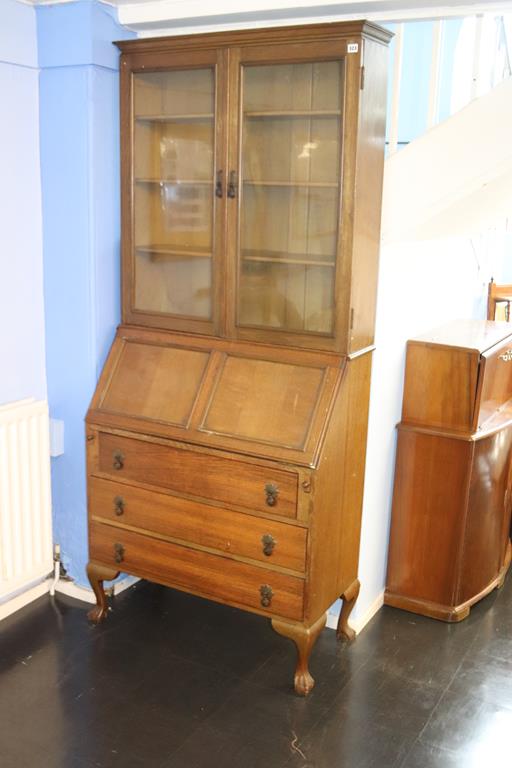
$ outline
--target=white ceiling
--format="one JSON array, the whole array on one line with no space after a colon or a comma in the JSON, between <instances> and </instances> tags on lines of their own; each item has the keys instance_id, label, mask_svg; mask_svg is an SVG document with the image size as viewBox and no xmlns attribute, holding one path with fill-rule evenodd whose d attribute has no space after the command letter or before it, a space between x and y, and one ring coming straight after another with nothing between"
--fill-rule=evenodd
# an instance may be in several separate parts
<instances>
[{"instance_id":1,"label":"white ceiling","mask_svg":"<svg viewBox=\"0 0 512 768\"><path fill-rule=\"evenodd\" d=\"M221 29L290 24L360 18L365 18L377 21L395 21L411 19L441 18L489 13L503 14L512 12L512 0L490 0L473 3L466 0L450 0L444 3L437 0L421 0L414 2L402 0L310 0L99 0L106 4L116 7L119 21L123 25L138 32L141 36L170 33L174 34ZM35 5L55 4L77 0L18 0Z\"/></svg>"}]
</instances>

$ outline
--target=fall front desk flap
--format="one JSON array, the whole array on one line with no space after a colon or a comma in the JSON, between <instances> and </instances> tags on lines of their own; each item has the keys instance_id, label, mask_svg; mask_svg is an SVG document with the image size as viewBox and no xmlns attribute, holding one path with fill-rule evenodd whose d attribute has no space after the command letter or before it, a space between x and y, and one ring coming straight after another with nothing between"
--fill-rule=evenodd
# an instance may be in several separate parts
<instances>
[{"instance_id":1,"label":"fall front desk flap","mask_svg":"<svg viewBox=\"0 0 512 768\"><path fill-rule=\"evenodd\" d=\"M122 328L118 333L96 391L87 419L89 423L148 434L305 465L315 465L339 381L343 373L344 359L338 356L266 346L261 347L232 341Z\"/></svg>"}]
</instances>

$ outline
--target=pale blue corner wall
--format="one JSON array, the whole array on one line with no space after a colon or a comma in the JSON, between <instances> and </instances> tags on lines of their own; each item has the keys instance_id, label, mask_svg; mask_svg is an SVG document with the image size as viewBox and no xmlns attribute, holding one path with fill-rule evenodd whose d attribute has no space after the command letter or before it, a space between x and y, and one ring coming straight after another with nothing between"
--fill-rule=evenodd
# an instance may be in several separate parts
<instances>
[{"instance_id":1,"label":"pale blue corner wall","mask_svg":"<svg viewBox=\"0 0 512 768\"><path fill-rule=\"evenodd\" d=\"M52 485L55 541L60 544L65 566L76 581L84 584L87 550L84 417L120 317L119 284L119 188L118 51L111 41L132 36L119 26L108 7L93 1L85 0L77 3L38 7L37 13L40 77L40 121L43 210L44 288L46 317L48 399L52 417L63 420L65 425L65 450L62 456L52 459Z\"/></svg>"},{"instance_id":2,"label":"pale blue corner wall","mask_svg":"<svg viewBox=\"0 0 512 768\"><path fill-rule=\"evenodd\" d=\"M25 398L46 399L41 198L39 140L39 113L37 54L36 15L33 7L10 0L0 0L0 309L0 405Z\"/></svg>"},{"instance_id":3,"label":"pale blue corner wall","mask_svg":"<svg viewBox=\"0 0 512 768\"><path fill-rule=\"evenodd\" d=\"M434 25L432 21L420 21L404 23L402 58L402 71L400 85L400 107L398 127L398 140L400 145L405 145L424 133L427 128L427 115ZM441 43L440 88L438 111L438 121L445 120L450 114L450 107L455 46L463 22L458 19L449 19L444 22L443 38ZM390 56L388 98L388 116L391 110L393 71L393 64L395 52L395 42L393 38L390 44ZM397 28L397 24L386 24L388 28L395 33Z\"/></svg>"}]
</instances>

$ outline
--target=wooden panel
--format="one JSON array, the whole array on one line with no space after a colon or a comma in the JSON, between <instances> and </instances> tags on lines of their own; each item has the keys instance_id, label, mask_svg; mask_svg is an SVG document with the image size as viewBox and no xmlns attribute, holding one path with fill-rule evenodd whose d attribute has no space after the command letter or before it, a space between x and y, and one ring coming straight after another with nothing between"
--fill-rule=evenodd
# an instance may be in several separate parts
<instances>
[{"instance_id":1,"label":"wooden panel","mask_svg":"<svg viewBox=\"0 0 512 768\"><path fill-rule=\"evenodd\" d=\"M182 426L187 426L210 356L208 352L167 346L162 346L129 342L125 342L113 374L107 387L100 405L100 409Z\"/></svg>"},{"instance_id":2,"label":"wooden panel","mask_svg":"<svg viewBox=\"0 0 512 768\"><path fill-rule=\"evenodd\" d=\"M402 422L410 424L444 428L449 430L471 432L475 409L480 356L476 350L454 348L413 341L407 343L407 354L402 413Z\"/></svg>"},{"instance_id":3,"label":"wooden panel","mask_svg":"<svg viewBox=\"0 0 512 768\"><path fill-rule=\"evenodd\" d=\"M354 100L359 98L359 107L353 110L359 115L356 158L352 172L355 177L353 191L347 204L347 216L353 215L353 230L351 276L347 281L351 284L351 300L340 306L340 311L346 313L351 309L351 318L344 314L343 321L350 328L349 351L353 352L372 345L374 336L380 238L382 188L386 110L386 81L388 69L388 51L377 43L366 41L364 45L364 75L360 69L362 61L353 61L351 56L347 57L355 68L357 62L358 76L352 82L357 89L357 80L364 76L364 87L351 95ZM350 125L349 132L355 134L355 125Z\"/></svg>"},{"instance_id":4,"label":"wooden panel","mask_svg":"<svg viewBox=\"0 0 512 768\"><path fill-rule=\"evenodd\" d=\"M365 453L368 418L368 399L372 356L370 352L348 361L337 398L318 470L314 475L310 538L310 559L305 614L307 620L313 621L353 583L358 574L359 548L365 467Z\"/></svg>"},{"instance_id":5,"label":"wooden panel","mask_svg":"<svg viewBox=\"0 0 512 768\"><path fill-rule=\"evenodd\" d=\"M299 578L192 549L95 522L90 524L90 557L92 561L115 567L121 567L123 571L227 603L237 605L265 613L301 620L303 612L303 580ZM260 588L265 585L270 586L273 593L271 605L266 609L261 605ZM118 564L115 559L115 544L121 544L124 549L123 562Z\"/></svg>"},{"instance_id":6,"label":"wooden panel","mask_svg":"<svg viewBox=\"0 0 512 768\"><path fill-rule=\"evenodd\" d=\"M90 477L90 514L111 523L143 529L196 545L221 551L227 555L247 557L271 565L304 572L305 564L307 529L216 507L178 497ZM262 540L263 535L271 535L276 543L269 555L264 554ZM119 498L123 499L121 504L115 502Z\"/></svg>"},{"instance_id":7,"label":"wooden panel","mask_svg":"<svg viewBox=\"0 0 512 768\"><path fill-rule=\"evenodd\" d=\"M399 429L396 462L393 506L388 563L387 590L392 594L448 606L455 606L463 538L472 453L474 445L472 441L419 433L412 430Z\"/></svg>"},{"instance_id":8,"label":"wooden panel","mask_svg":"<svg viewBox=\"0 0 512 768\"><path fill-rule=\"evenodd\" d=\"M307 438L324 379L325 369L232 356L228 356L219 377L212 399L201 428L207 431L262 442L266 442L298 449L303 448Z\"/></svg>"},{"instance_id":9,"label":"wooden panel","mask_svg":"<svg viewBox=\"0 0 512 768\"><path fill-rule=\"evenodd\" d=\"M505 552L505 544L509 539L510 521L509 479L512 456L512 426L499 432L476 442L472 470L463 557L457 603L462 603L480 593L498 574L504 564Z\"/></svg>"},{"instance_id":10,"label":"wooden panel","mask_svg":"<svg viewBox=\"0 0 512 768\"><path fill-rule=\"evenodd\" d=\"M273 512L284 517L296 517L297 499L297 474L283 470L263 467L220 457L212 453L199 452L103 433L99 437L99 461L97 471L125 481L135 481L171 489L181 494L224 502L229 506L246 508L254 511ZM267 496L265 488L266 484L275 484L279 490L276 505L269 506L266 500ZM123 455L122 468L114 469L113 455L119 451Z\"/></svg>"},{"instance_id":11,"label":"wooden panel","mask_svg":"<svg viewBox=\"0 0 512 768\"><path fill-rule=\"evenodd\" d=\"M478 426L482 427L488 419L492 417L496 411L512 399L512 337L509 337L504 343L490 350L483 355L483 380L480 398L480 406L478 416Z\"/></svg>"}]
</instances>

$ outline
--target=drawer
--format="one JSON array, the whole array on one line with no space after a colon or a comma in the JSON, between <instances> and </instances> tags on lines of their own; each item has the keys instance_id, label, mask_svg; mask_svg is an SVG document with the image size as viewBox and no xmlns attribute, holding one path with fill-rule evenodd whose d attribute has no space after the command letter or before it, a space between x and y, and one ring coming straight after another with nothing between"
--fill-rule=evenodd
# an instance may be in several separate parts
<instances>
[{"instance_id":1,"label":"drawer","mask_svg":"<svg viewBox=\"0 0 512 768\"><path fill-rule=\"evenodd\" d=\"M128 573L211 598L218 601L300 621L303 616L303 597L304 581L300 578L269 570L255 565L251 565L157 539L137 533L90 521L90 559Z\"/></svg>"},{"instance_id":2,"label":"drawer","mask_svg":"<svg viewBox=\"0 0 512 768\"><path fill-rule=\"evenodd\" d=\"M482 356L482 363L484 367L483 378L480 400L480 410L478 418L478 426L482 425L499 408L512 399L512 342L510 337L506 343L493 347Z\"/></svg>"},{"instance_id":3,"label":"drawer","mask_svg":"<svg viewBox=\"0 0 512 768\"><path fill-rule=\"evenodd\" d=\"M222 502L227 505L265 512L274 512L281 516L296 517L297 497L297 474L282 470L264 467L211 454L104 433L99 434L99 471L118 479L122 478L169 489L181 494ZM268 494L267 490L269 486L277 489L277 495Z\"/></svg>"},{"instance_id":4,"label":"drawer","mask_svg":"<svg viewBox=\"0 0 512 768\"><path fill-rule=\"evenodd\" d=\"M113 524L128 525L227 553L245 557L302 572L305 568L307 530L298 526L215 507L192 500L147 490L91 476L89 484L89 500L90 514Z\"/></svg>"}]
</instances>

